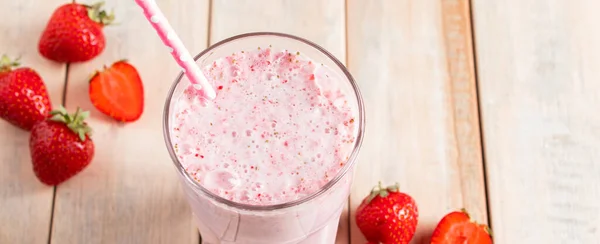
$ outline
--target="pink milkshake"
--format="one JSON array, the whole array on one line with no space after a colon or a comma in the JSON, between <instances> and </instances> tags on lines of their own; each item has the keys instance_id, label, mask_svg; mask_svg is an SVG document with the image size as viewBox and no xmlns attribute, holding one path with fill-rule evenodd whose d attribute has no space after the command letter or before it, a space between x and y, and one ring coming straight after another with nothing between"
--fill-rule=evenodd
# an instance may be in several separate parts
<instances>
[{"instance_id":1,"label":"pink milkshake","mask_svg":"<svg viewBox=\"0 0 600 244\"><path fill-rule=\"evenodd\" d=\"M214 45L199 55L196 60L218 95L213 101L204 100L183 76L179 77L170 93L165 112L165 134L168 148L179 172L204 243L333 243L341 210L347 202L355 158L359 148L364 126L364 116L359 92L347 70L331 55L316 45L300 38L276 33L254 33L231 38Z\"/></svg>"}]
</instances>

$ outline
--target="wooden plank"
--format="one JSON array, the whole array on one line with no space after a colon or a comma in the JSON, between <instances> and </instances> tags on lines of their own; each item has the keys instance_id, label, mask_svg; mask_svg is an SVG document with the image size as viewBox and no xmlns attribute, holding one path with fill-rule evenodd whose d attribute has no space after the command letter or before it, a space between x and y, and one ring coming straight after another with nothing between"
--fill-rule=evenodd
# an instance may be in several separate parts
<instances>
[{"instance_id":1,"label":"wooden plank","mask_svg":"<svg viewBox=\"0 0 600 244\"><path fill-rule=\"evenodd\" d=\"M177 176L164 145L162 133L162 113L167 91L180 70L134 1L111 1L107 7L115 9L118 25L105 28L108 46L101 56L91 62L70 65L68 77L67 108L73 110L78 106L91 111L91 118L89 122L95 131L93 137L96 147L96 155L90 166L79 175L57 188L52 236L52 243L198 243L198 234L192 220L191 212L180 188ZM94 70L123 58L127 59L138 68L145 87L145 110L140 120L126 124L118 123L96 110L89 101L87 80ZM208 20L208 1L190 0L173 1L161 0L158 3L169 20L191 51L198 52L206 47Z\"/></svg>"},{"instance_id":2,"label":"wooden plank","mask_svg":"<svg viewBox=\"0 0 600 244\"><path fill-rule=\"evenodd\" d=\"M271 0L254 1L250 0L213 0L212 17L210 40L213 43L234 35L250 32L265 31L280 32L299 36L312 41L325 48L343 62L345 61L345 16L343 0L321 1L317 0L299 1L287 0L283 1Z\"/></svg>"},{"instance_id":3,"label":"wooden plank","mask_svg":"<svg viewBox=\"0 0 600 244\"><path fill-rule=\"evenodd\" d=\"M213 0L210 41L213 43L231 36L248 32L265 31L281 32L299 36L317 43L335 55L340 61L344 62L346 57L345 50L345 5L343 0L328 1L316 0L296 1L264 0L259 2L251 0L240 0L236 1L226 0ZM348 236L348 215L345 211L341 216L336 243L349 243Z\"/></svg>"},{"instance_id":4,"label":"wooden plank","mask_svg":"<svg viewBox=\"0 0 600 244\"><path fill-rule=\"evenodd\" d=\"M475 0L474 12L478 67L483 123L491 218L497 243L597 243L600 238L600 159L600 116L597 111L600 106L600 47L600 30L596 26L600 19L596 12L600 7L600 1L552 1L519 0L497 1Z\"/></svg>"},{"instance_id":5,"label":"wooden plank","mask_svg":"<svg viewBox=\"0 0 600 244\"><path fill-rule=\"evenodd\" d=\"M351 225L352 243L365 243L365 239L355 225L355 210L374 185L380 180L385 184L400 183L401 190L415 197L420 212L418 228L412 243L427 243L435 226L446 213L463 207L467 207L477 221L486 223L486 207L475 83L468 2L463 0L442 1L428 0L400 0L370 1L348 0L348 65L355 78L360 84L366 104L367 122L366 135L351 196Z\"/></svg>"},{"instance_id":6,"label":"wooden plank","mask_svg":"<svg viewBox=\"0 0 600 244\"><path fill-rule=\"evenodd\" d=\"M488 223L483 165L478 103L473 44L471 26L470 5L468 0L448 0L441 2L442 23L446 60L451 90L451 105L457 153L463 207L468 210L471 217L481 223Z\"/></svg>"},{"instance_id":7,"label":"wooden plank","mask_svg":"<svg viewBox=\"0 0 600 244\"><path fill-rule=\"evenodd\" d=\"M53 187L47 186L38 181L32 170L31 160L28 147L29 133L1 120L0 125L0 187L0 227L0 243L47 243L49 234L53 195ZM54 8L65 2L64 0L52 0L40 2L33 0L9 1L1 0L0 16L3 16L3 23L0 27L0 51L15 58L21 55L21 63L25 66L35 69L45 82L53 105L59 105L62 100L65 77L65 65L56 64L43 58L37 51L37 42Z\"/></svg>"}]
</instances>

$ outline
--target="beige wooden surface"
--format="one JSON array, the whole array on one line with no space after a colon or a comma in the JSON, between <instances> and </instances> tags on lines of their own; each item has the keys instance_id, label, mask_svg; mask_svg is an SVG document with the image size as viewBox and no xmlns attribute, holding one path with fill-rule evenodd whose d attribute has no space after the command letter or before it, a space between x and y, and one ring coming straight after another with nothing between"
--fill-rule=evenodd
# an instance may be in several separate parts
<instances>
[{"instance_id":1,"label":"beige wooden surface","mask_svg":"<svg viewBox=\"0 0 600 244\"><path fill-rule=\"evenodd\" d=\"M322 1L268 0L156 0L191 52L198 53L210 44L236 34L253 31L279 31L304 37L326 48L347 65L362 90L366 105L367 128L348 208L340 221L337 244L366 243L354 222L355 209L374 184L399 182L402 190L415 197L420 211L418 232L412 244L426 244L438 220L448 212L465 206L478 222L491 223L497 243L596 243L600 238L600 116L595 112L600 105L600 30L594 27L600 20L595 13L600 7L595 1L495 1L473 0L473 6L466 0L383 0L377 1L343 0ZM79 106L92 111L90 123L95 130L96 155L91 165L77 176L55 188L40 184L32 173L28 147L28 134L0 120L0 243L199 243L199 238L163 142L161 121L162 109L167 90L179 70L133 1L108 1L108 7L116 10L118 25L104 29L109 42L105 52L95 60L81 64L60 65L41 58L37 51L38 38L53 8L70 0L0 0L0 52L22 57L24 64L34 67L46 81L54 105L64 102L70 111ZM140 71L145 87L145 112L139 121L127 124L116 123L93 108L87 94L87 80L93 71L122 58L130 60Z\"/></svg>"},{"instance_id":2,"label":"beige wooden surface","mask_svg":"<svg viewBox=\"0 0 600 244\"><path fill-rule=\"evenodd\" d=\"M497 243L600 243L600 114L600 30L597 26L600 21L600 2L591 0L573 1L548 1L518 0L498 1L474 0L474 12L479 78L485 145L492 225Z\"/></svg>"},{"instance_id":3,"label":"beige wooden surface","mask_svg":"<svg viewBox=\"0 0 600 244\"><path fill-rule=\"evenodd\" d=\"M459 1L448 1L444 4L437 0L403 1L392 0L380 1L349 0L348 5L348 57L350 70L361 85L365 100L367 115L367 128L351 198L351 210L356 209L362 199L379 180L390 185L398 181L402 190L415 198L420 212L418 229L412 243L428 243L431 234L437 223L445 213L464 207L469 208L474 218L483 222L487 220L478 124L474 73L470 40L468 5ZM354 213L352 213L352 243L366 243L354 222Z\"/></svg>"},{"instance_id":4,"label":"beige wooden surface","mask_svg":"<svg viewBox=\"0 0 600 244\"><path fill-rule=\"evenodd\" d=\"M29 133L14 126L3 120L0 120L0 243L14 243L18 240L22 243L43 243L47 242L51 220L53 196L54 189L39 182L33 174L28 144L29 140ZM44 10L44 8L51 8L62 2L58 0L49 0L42 3L34 0L24 0L20 1L0 1L0 14L3 20L0 24L0 54L6 54L12 57L21 56L21 62L24 66L33 67L44 80L53 104L60 104L62 100L65 77L65 66L51 63L37 54L37 40L46 24L42 21L29 21L33 19L39 20L48 18L51 13Z\"/></svg>"},{"instance_id":5,"label":"beige wooden surface","mask_svg":"<svg viewBox=\"0 0 600 244\"><path fill-rule=\"evenodd\" d=\"M134 1L110 1L107 7L115 9L119 24L105 29L108 40L105 52L95 60L82 64L69 65L66 107L72 110L79 106L92 111L90 123L95 131L96 154L93 163L77 177L57 187L51 243L198 243L198 235L191 218L189 209L181 191L170 159L165 149L162 134L162 110L167 91L179 70ZM123 58L127 59L138 68L144 82L145 96L145 110L140 120L134 123L120 124L95 110L91 104L87 93L89 76L95 70ZM174 4L167 0L157 1L169 19L191 50L199 51L206 47L208 18L195 16L207 16L208 1L182 0ZM190 15L179 15L184 12Z\"/></svg>"}]
</instances>

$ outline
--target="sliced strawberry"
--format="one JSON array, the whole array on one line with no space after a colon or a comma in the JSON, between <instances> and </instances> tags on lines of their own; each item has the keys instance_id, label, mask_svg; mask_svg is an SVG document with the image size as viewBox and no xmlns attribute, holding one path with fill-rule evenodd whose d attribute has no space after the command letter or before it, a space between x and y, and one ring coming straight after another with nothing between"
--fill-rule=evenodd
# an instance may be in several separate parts
<instances>
[{"instance_id":1,"label":"sliced strawberry","mask_svg":"<svg viewBox=\"0 0 600 244\"><path fill-rule=\"evenodd\" d=\"M111 65L112 66L94 74L90 81L89 90L89 94L92 104L101 112L119 121L130 122L139 119L143 112L144 102L143 85L140 77L135 67L124 61L118 61Z\"/></svg>"},{"instance_id":2,"label":"sliced strawberry","mask_svg":"<svg viewBox=\"0 0 600 244\"><path fill-rule=\"evenodd\" d=\"M431 244L461 244L465 243L472 244L492 244L491 232L489 228L485 225L478 224L472 221L466 211L457 211L447 214L440 222L435 229L431 239Z\"/></svg>"}]
</instances>

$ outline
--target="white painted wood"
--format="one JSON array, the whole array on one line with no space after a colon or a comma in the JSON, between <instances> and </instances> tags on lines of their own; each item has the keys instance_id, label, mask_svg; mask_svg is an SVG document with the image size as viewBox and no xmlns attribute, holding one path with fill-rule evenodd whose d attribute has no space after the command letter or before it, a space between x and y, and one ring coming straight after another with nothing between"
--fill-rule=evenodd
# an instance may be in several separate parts
<instances>
[{"instance_id":1,"label":"white painted wood","mask_svg":"<svg viewBox=\"0 0 600 244\"><path fill-rule=\"evenodd\" d=\"M0 119L0 243L44 243L48 241L54 187L44 185L35 177L32 168L28 145L29 133L14 126ZM18 1L0 1L0 15L2 19L0 26L0 54L6 54L12 57L21 56L21 63L25 66L35 69L44 80L49 92L51 102L55 105L59 105L62 99L65 76L65 66L48 61L39 55L37 49L37 43L47 21L51 14L51 10L65 2L64 0L50 0L41 2L33 0L22 0Z\"/></svg>"},{"instance_id":2,"label":"white painted wood","mask_svg":"<svg viewBox=\"0 0 600 244\"><path fill-rule=\"evenodd\" d=\"M103 54L93 61L70 66L68 75L67 108L74 111L78 105L92 112L90 123L95 132L93 137L96 147L96 154L90 166L74 178L58 187L55 203L54 222L51 243L198 243L198 233L193 223L191 212L180 188L176 173L164 145L162 131L162 111L167 92L180 70L134 1L107 1L108 8L115 7L118 25L105 28L107 47ZM88 79L93 71L120 59L126 58L137 67L145 85L145 110L140 120L126 124L118 123L98 111L92 106L88 96ZM208 1L190 0L173 1L159 0L159 4L170 22L191 51L197 52L207 47Z\"/></svg>"},{"instance_id":3,"label":"white painted wood","mask_svg":"<svg viewBox=\"0 0 600 244\"><path fill-rule=\"evenodd\" d=\"M600 236L600 118L598 111L600 104L600 29L596 26L600 21L600 2L591 0L573 1L548 0L544 1L528 0L486 1L476 0L474 4L474 16L481 101L492 225L497 243L598 243Z\"/></svg>"},{"instance_id":4,"label":"white painted wood","mask_svg":"<svg viewBox=\"0 0 600 244\"><path fill-rule=\"evenodd\" d=\"M314 42L328 50L344 63L345 59L345 23L344 0L338 0L323 1L317 0L298 1L292 0L213 0L211 31L210 39L213 43L234 35L250 32L262 31L281 32L299 36Z\"/></svg>"},{"instance_id":5,"label":"white painted wood","mask_svg":"<svg viewBox=\"0 0 600 244\"><path fill-rule=\"evenodd\" d=\"M479 129L468 3L461 0L446 1L424 0L415 1L401 0L363 1L359 0L348 0L348 66L361 87L365 99L367 119L366 134L351 197L351 231L352 243L365 243L365 239L355 225L355 209L378 181L388 184L399 183L402 190L416 199L420 214L417 232L411 243L428 243L433 230L441 218L448 212L466 207L477 221L485 223L487 219Z\"/></svg>"},{"instance_id":6,"label":"white painted wood","mask_svg":"<svg viewBox=\"0 0 600 244\"><path fill-rule=\"evenodd\" d=\"M345 12L343 0L324 1L320 0L292 1L294 0L263 0L259 1L251 0L213 0L210 41L213 43L234 35L250 32L263 31L281 32L299 36L312 41L322 46L343 62L345 61ZM341 216L336 243L348 243L348 224L347 211Z\"/></svg>"}]
</instances>

